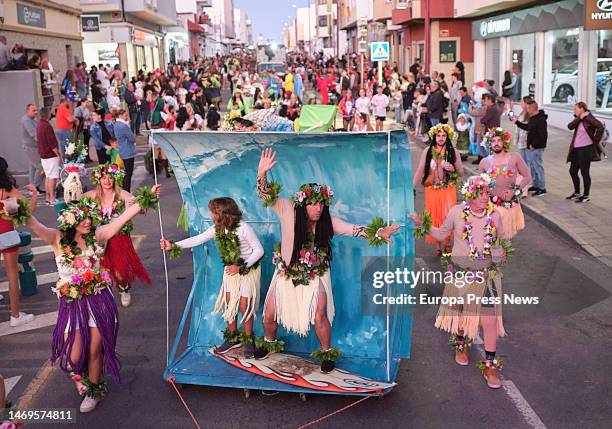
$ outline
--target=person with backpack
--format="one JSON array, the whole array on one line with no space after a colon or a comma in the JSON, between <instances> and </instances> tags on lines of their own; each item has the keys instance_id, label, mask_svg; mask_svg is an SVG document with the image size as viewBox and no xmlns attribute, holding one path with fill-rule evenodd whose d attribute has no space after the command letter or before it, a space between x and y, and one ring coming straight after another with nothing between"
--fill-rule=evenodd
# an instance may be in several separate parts
<instances>
[{"instance_id":1,"label":"person with backpack","mask_svg":"<svg viewBox=\"0 0 612 429\"><path fill-rule=\"evenodd\" d=\"M591 184L590 171L590 165L592 161L600 160L604 149L601 145L604 136L605 128L604 124L594 117L584 102L577 102L574 108L574 120L568 124L568 128L574 131L566 162L570 162L570 167L569 171L574 187L574 192L565 199L569 200L573 200L577 203L581 203L590 201L589 197ZM584 185L584 193L580 196L580 180L578 176L580 170Z\"/></svg>"}]
</instances>

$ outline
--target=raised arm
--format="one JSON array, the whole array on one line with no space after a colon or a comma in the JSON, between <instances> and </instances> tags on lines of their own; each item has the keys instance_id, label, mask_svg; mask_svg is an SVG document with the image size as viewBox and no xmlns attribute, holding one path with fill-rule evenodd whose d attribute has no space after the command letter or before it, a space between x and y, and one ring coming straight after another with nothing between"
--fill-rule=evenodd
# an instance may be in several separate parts
<instances>
[{"instance_id":1,"label":"raised arm","mask_svg":"<svg viewBox=\"0 0 612 429\"><path fill-rule=\"evenodd\" d=\"M128 208L118 217L114 219L108 224L97 228L96 233L96 239L99 243L103 244L119 232L122 227L131 219L141 212L141 208L138 204L134 204ZM160 185L154 185L151 190L154 194L159 195L160 189Z\"/></svg>"},{"instance_id":2,"label":"raised arm","mask_svg":"<svg viewBox=\"0 0 612 429\"><path fill-rule=\"evenodd\" d=\"M258 195L265 205L270 206L276 213L281 218L287 210L293 210L293 204L285 198L279 198L278 194L280 191L280 185L278 184L269 183L267 179L267 173L278 162L275 160L276 154L270 147L263 150L258 169L256 182Z\"/></svg>"},{"instance_id":3,"label":"raised arm","mask_svg":"<svg viewBox=\"0 0 612 429\"><path fill-rule=\"evenodd\" d=\"M46 243L55 247L57 247L59 242L61 238L60 232L56 229L47 227L38 221L34 216L30 216L26 224L38 237Z\"/></svg>"}]
</instances>

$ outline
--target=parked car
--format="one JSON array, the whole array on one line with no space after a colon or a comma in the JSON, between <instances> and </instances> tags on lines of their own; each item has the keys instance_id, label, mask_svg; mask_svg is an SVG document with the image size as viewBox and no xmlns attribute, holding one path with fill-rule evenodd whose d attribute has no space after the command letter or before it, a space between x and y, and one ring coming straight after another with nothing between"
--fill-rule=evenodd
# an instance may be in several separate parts
<instances>
[{"instance_id":1,"label":"parked car","mask_svg":"<svg viewBox=\"0 0 612 429\"><path fill-rule=\"evenodd\" d=\"M552 100L556 102L567 102L568 98L577 94L578 82L578 62L576 61L562 67L553 73L552 86ZM604 94L606 85L610 77L612 70L612 58L599 58L597 61L597 73L596 77L597 93L597 104L600 104ZM612 90L607 98L612 102Z\"/></svg>"}]
</instances>

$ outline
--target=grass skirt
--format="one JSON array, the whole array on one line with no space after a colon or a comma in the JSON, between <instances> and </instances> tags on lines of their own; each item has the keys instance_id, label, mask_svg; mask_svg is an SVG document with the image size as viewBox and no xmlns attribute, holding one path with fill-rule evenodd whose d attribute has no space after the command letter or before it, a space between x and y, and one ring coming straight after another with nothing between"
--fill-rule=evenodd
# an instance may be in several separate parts
<instances>
[{"instance_id":1,"label":"grass skirt","mask_svg":"<svg viewBox=\"0 0 612 429\"><path fill-rule=\"evenodd\" d=\"M260 265L256 268L252 269L245 275L230 275L224 272L220 291L212 314L223 312L223 318L227 323L231 323L235 320L238 313L241 297L241 290L244 285L250 291L247 308L240 322L243 323L250 318L255 316L255 312L259 305L260 289L261 267ZM230 296L229 302L226 298L226 290L229 290Z\"/></svg>"},{"instance_id":2,"label":"grass skirt","mask_svg":"<svg viewBox=\"0 0 612 429\"><path fill-rule=\"evenodd\" d=\"M477 297L484 297L488 288L490 290L488 296L503 297L502 289L501 274L496 274L492 277L489 275L483 283L474 282L463 287L458 287L452 282L445 283L443 297L463 297L464 301L463 305L450 306L446 304L441 304L439 308L435 323L435 327L453 334L458 334L459 330L463 330L463 335L473 339L478 335L480 324L480 316L482 308L482 302L473 300L468 304L468 295L472 294ZM501 304L495 304L494 308L497 321L497 333L500 338L506 335L503 324Z\"/></svg>"},{"instance_id":3,"label":"grass skirt","mask_svg":"<svg viewBox=\"0 0 612 429\"><path fill-rule=\"evenodd\" d=\"M63 297L59 299L59 306L57 322L53 333L51 359L52 364L59 360L60 368L67 372L73 371L78 374L84 374L87 366L87 359L90 346L90 329L87 324L91 313L102 338L102 352L104 368L107 374L111 375L120 384L120 364L116 352L116 344L119 327L117 307L109 287L102 289L98 295L87 295L80 299L76 299L69 302ZM77 332L80 332L81 339L80 356L78 362L70 362L70 357L76 337ZM66 328L69 329L64 340Z\"/></svg>"},{"instance_id":4,"label":"grass skirt","mask_svg":"<svg viewBox=\"0 0 612 429\"><path fill-rule=\"evenodd\" d=\"M120 285L132 285L138 279L151 286L151 279L134 248L130 234L118 234L110 239L107 244L103 258L101 262L101 267L108 270L113 280L113 284L116 288Z\"/></svg>"},{"instance_id":5,"label":"grass skirt","mask_svg":"<svg viewBox=\"0 0 612 429\"><path fill-rule=\"evenodd\" d=\"M294 332L301 336L306 336L310 330L310 326L314 325L319 294L321 287L326 295L326 307L327 317L331 326L335 313L329 270L327 270L323 276L312 279L308 285L301 285L295 286L291 280L280 274L276 271L272 279L266 298L265 308L269 299L274 296L276 305L275 321L283 326L290 332Z\"/></svg>"},{"instance_id":6,"label":"grass skirt","mask_svg":"<svg viewBox=\"0 0 612 429\"><path fill-rule=\"evenodd\" d=\"M425 187L425 208L431 215L433 227L440 227L444 222L451 208L457 204L456 187L457 186L453 185L446 188L435 189L432 187ZM438 242L430 236L427 236L425 241L430 244L435 244Z\"/></svg>"},{"instance_id":7,"label":"grass skirt","mask_svg":"<svg viewBox=\"0 0 612 429\"><path fill-rule=\"evenodd\" d=\"M525 226L525 222L523 212L520 204L514 204L512 208L496 207L496 209L499 213L501 218L502 230L501 238L508 240L513 238L519 230L522 230Z\"/></svg>"}]
</instances>

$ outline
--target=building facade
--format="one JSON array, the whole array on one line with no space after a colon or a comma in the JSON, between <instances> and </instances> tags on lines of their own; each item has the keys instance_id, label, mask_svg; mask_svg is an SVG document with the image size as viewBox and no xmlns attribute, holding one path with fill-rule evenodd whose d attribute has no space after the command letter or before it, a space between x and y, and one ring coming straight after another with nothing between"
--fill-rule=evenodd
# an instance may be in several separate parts
<instances>
[{"instance_id":1,"label":"building facade","mask_svg":"<svg viewBox=\"0 0 612 429\"><path fill-rule=\"evenodd\" d=\"M177 22L175 0L80 0L84 20L88 18L98 23L87 28L83 28L83 45L85 61L90 65L107 64L113 66L117 64L131 76L136 75L139 69L148 72L156 69L165 67L168 60L165 55L164 36L166 31L165 27L176 26Z\"/></svg>"},{"instance_id":2,"label":"building facade","mask_svg":"<svg viewBox=\"0 0 612 429\"><path fill-rule=\"evenodd\" d=\"M498 82L503 81L505 71L509 71L517 77L521 95L532 95L545 109L549 116L549 123L563 127L570 121L574 103L578 101L585 101L593 112L608 121L612 119L612 12L612 3L595 0L565 0L544 4L532 4L510 12L500 8L506 5L501 2L480 2L477 9L467 3L457 10L473 18L472 31L475 60L474 79L490 78ZM480 14L481 9L487 11L486 15ZM492 10L497 5L500 9Z\"/></svg>"},{"instance_id":3,"label":"building facade","mask_svg":"<svg viewBox=\"0 0 612 429\"><path fill-rule=\"evenodd\" d=\"M46 1L39 0L31 1L1 0L0 5L0 35L6 36L9 49L18 43L24 46L29 59L34 53L50 61L56 73L56 79L61 81L67 69L74 68L75 64L83 60L83 53L82 38L80 30L80 20L81 10L78 0Z\"/></svg>"}]
</instances>

